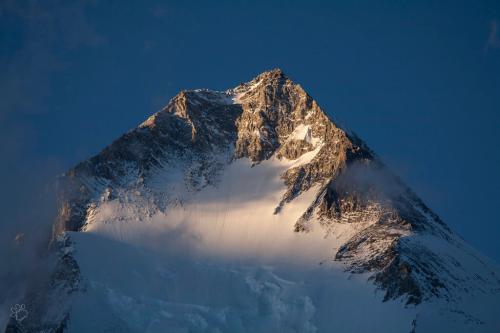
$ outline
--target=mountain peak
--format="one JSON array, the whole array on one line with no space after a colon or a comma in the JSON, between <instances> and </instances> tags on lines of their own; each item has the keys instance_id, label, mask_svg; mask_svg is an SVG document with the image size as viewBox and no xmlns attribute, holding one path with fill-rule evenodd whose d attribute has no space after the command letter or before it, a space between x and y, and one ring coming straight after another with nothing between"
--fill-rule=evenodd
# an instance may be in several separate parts
<instances>
[{"instance_id":1,"label":"mountain peak","mask_svg":"<svg viewBox=\"0 0 500 333\"><path fill-rule=\"evenodd\" d=\"M267 71L265 71L258 75L258 78L263 79L273 80L278 79L288 79L288 78L284 72L279 68L275 68Z\"/></svg>"},{"instance_id":2,"label":"mountain peak","mask_svg":"<svg viewBox=\"0 0 500 333\"><path fill-rule=\"evenodd\" d=\"M136 128L120 137L97 155L77 165L61 178L60 210L54 230L54 238L65 231L107 233L123 242L122 235L133 235L146 225L153 225L167 234L173 230L189 230L195 228L196 234L186 236L211 250L224 248L224 244L238 244L227 252L246 250L245 242L258 240L258 246L265 245L265 239L288 239L294 244L284 244L300 253L321 244L314 260L353 273L363 273L383 294L383 302L401 298L408 304L419 304L438 299L450 302L477 291L500 288L500 278L415 195L409 188L393 175L362 141L335 125L301 86L293 82L278 68L262 73L250 81L226 92L203 89L181 91L162 109ZM78 265L76 258L71 265L63 262L63 266L75 272ZM179 236L166 237L165 245Z\"/></svg>"}]
</instances>

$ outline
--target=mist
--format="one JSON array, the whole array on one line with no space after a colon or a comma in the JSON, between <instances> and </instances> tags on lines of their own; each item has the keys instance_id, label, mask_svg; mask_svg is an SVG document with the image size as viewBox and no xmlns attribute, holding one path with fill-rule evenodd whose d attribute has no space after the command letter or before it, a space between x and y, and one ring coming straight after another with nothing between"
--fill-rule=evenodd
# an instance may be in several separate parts
<instances>
[{"instance_id":1,"label":"mist","mask_svg":"<svg viewBox=\"0 0 500 333\"><path fill-rule=\"evenodd\" d=\"M10 315L10 307L23 302L23 298L28 290L46 279L49 273L48 254L48 247L53 222L56 215L56 206L54 186L55 176L59 170L58 165L50 161L32 161L30 165L10 160L0 166L1 180L0 198L2 217L0 223L0 273L0 328L5 327Z\"/></svg>"}]
</instances>

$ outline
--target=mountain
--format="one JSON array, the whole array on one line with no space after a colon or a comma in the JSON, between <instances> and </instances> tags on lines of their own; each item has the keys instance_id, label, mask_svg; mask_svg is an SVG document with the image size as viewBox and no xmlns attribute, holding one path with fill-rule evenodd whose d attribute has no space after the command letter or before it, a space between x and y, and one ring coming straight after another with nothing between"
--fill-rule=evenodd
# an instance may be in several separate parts
<instances>
[{"instance_id":1,"label":"mountain","mask_svg":"<svg viewBox=\"0 0 500 333\"><path fill-rule=\"evenodd\" d=\"M75 166L59 178L59 210L51 243L54 260L52 272L44 288L33 288L26 297L26 308L30 314L23 322L12 319L6 332L367 332L500 332L500 268L464 242L354 134L337 126L299 84L292 82L279 68L261 74L251 81L222 92L203 89L182 91L162 109L112 143L97 155Z\"/></svg>"}]
</instances>

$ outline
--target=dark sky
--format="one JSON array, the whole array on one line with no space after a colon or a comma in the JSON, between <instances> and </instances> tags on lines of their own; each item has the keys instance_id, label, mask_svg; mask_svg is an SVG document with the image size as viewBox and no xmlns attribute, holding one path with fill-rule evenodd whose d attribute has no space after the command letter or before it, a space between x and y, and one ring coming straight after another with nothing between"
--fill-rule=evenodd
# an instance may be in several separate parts
<instances>
[{"instance_id":1,"label":"dark sky","mask_svg":"<svg viewBox=\"0 0 500 333\"><path fill-rule=\"evenodd\" d=\"M32 228L33 223L44 224L50 215L47 184L60 172L97 152L127 130L134 127L162 106L181 89L194 88L226 89L248 80L265 70L279 67L308 91L334 120L356 132L458 233L480 250L499 261L500 205L500 30L500 1L386 1L287 2L213 1L156 2L102 1L1 1L0 5L0 157L2 227L9 238L14 231Z\"/></svg>"}]
</instances>

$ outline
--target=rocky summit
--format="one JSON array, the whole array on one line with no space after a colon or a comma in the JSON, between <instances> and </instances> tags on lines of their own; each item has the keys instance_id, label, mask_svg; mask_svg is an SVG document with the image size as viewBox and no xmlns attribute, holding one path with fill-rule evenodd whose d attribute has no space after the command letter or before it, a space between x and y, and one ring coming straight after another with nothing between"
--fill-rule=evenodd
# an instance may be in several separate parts
<instances>
[{"instance_id":1,"label":"rocky summit","mask_svg":"<svg viewBox=\"0 0 500 333\"><path fill-rule=\"evenodd\" d=\"M212 332L451 332L494 332L500 330L497 310L500 303L500 271L497 265L478 253L453 232L420 198L386 167L380 159L359 137L335 124L303 88L289 79L280 69L259 74L255 79L227 91L186 90L173 97L165 107L116 140L95 156L75 166L58 179L59 213L55 220L51 249L56 262L46 286L29 292L25 299L31 315L21 323L11 319L7 332Z\"/></svg>"}]
</instances>

